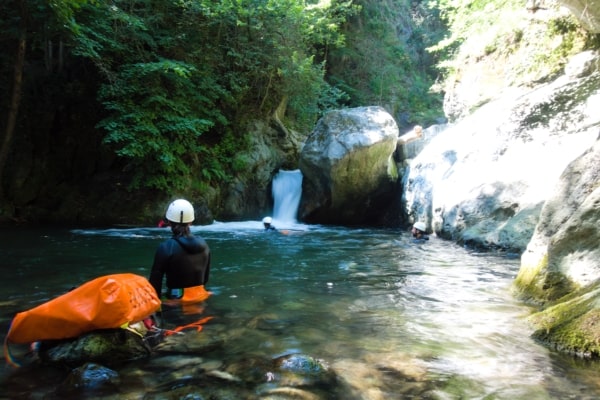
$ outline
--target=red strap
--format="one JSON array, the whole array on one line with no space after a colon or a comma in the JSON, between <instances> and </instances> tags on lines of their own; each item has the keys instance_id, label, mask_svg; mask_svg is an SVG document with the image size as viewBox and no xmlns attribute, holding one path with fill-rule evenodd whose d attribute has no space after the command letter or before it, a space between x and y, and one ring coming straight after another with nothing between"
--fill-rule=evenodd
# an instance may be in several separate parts
<instances>
[{"instance_id":1,"label":"red strap","mask_svg":"<svg viewBox=\"0 0 600 400\"><path fill-rule=\"evenodd\" d=\"M174 328L173 330L165 330L165 335L167 336L180 332L185 329L194 328L196 328L197 332L200 332L203 328L202 324L204 324L214 318L214 317L210 316L201 319L192 323Z\"/></svg>"}]
</instances>

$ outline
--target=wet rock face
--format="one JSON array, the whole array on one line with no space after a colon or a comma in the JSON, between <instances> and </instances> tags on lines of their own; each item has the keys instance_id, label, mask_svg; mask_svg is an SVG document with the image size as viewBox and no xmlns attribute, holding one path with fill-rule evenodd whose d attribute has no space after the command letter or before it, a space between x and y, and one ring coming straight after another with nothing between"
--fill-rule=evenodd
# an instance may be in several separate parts
<instances>
[{"instance_id":1,"label":"wet rock face","mask_svg":"<svg viewBox=\"0 0 600 400\"><path fill-rule=\"evenodd\" d=\"M600 280L600 192L600 137L593 146L571 163L561 176L553 196L544 204L536 230L521 259L521 266L517 280L517 284L526 296L540 302L557 299L567 294L572 290L586 287Z\"/></svg>"},{"instance_id":2,"label":"wet rock face","mask_svg":"<svg viewBox=\"0 0 600 400\"><path fill-rule=\"evenodd\" d=\"M445 131L439 134L410 161L404 179L404 206L409 219L423 221L439 236L472 247L486 249L500 249L520 254L525 250L537 225L544 202L552 196L558 179L569 164L597 141L600 116L598 111L600 71L597 67L598 53L588 53L583 58L577 57L566 69L568 73L551 82L525 92L517 92L485 105L468 117L455 124L449 125ZM573 174L569 179L573 182L579 181L579 175Z\"/></svg>"},{"instance_id":3,"label":"wet rock face","mask_svg":"<svg viewBox=\"0 0 600 400\"><path fill-rule=\"evenodd\" d=\"M600 134L596 143L568 166L562 174L557 184L553 195L544 204L533 236L521 258L521 266L515 282L520 297L543 305L542 309L528 318L534 330L533 336L539 341L559 351L583 358L600 358L600 348L598 322L600 318L598 307L600 296L600 211Z\"/></svg>"},{"instance_id":4,"label":"wet rock face","mask_svg":"<svg viewBox=\"0 0 600 400\"><path fill-rule=\"evenodd\" d=\"M361 107L357 108L329 112L319 121L303 147L300 157L300 169L304 177L302 197L298 213L301 220L311 223L330 223L350 225L372 222L390 202L396 186L397 170L392 156L395 150L399 131L395 119L381 107Z\"/></svg>"}]
</instances>

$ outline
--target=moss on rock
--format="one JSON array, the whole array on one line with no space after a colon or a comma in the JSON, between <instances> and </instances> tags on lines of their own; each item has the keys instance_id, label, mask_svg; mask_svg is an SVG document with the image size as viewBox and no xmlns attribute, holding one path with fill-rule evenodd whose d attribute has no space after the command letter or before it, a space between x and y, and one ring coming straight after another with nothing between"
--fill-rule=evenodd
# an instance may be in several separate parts
<instances>
[{"instance_id":1,"label":"moss on rock","mask_svg":"<svg viewBox=\"0 0 600 400\"><path fill-rule=\"evenodd\" d=\"M517 296L524 300L533 301L540 304L546 304L564 296L579 289L579 287L566 276L560 272L548 270L548 254L546 253L539 258L536 262L529 263L522 260L521 267L513 285Z\"/></svg>"},{"instance_id":2,"label":"moss on rock","mask_svg":"<svg viewBox=\"0 0 600 400\"><path fill-rule=\"evenodd\" d=\"M526 261L523 256L521 266L513 284L517 295L519 298L531 300L544 298L546 295L545 291L539 285L541 272L547 270L548 260L548 255L546 253L538 259Z\"/></svg>"},{"instance_id":3,"label":"moss on rock","mask_svg":"<svg viewBox=\"0 0 600 400\"><path fill-rule=\"evenodd\" d=\"M533 337L543 343L562 352L586 358L598 358L600 354L600 310L598 306L600 291L600 284L595 284L583 293L573 294L556 302L556 304L532 315L527 319L535 329Z\"/></svg>"}]
</instances>

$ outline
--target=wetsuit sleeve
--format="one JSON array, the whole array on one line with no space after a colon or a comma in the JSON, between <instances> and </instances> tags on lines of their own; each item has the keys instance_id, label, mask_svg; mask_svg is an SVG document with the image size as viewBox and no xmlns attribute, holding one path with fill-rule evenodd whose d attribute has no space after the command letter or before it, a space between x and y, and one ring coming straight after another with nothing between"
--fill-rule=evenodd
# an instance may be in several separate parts
<instances>
[{"instance_id":1,"label":"wetsuit sleeve","mask_svg":"<svg viewBox=\"0 0 600 400\"><path fill-rule=\"evenodd\" d=\"M153 265L150 273L149 282L154 288L156 292L158 297L161 298L162 284L164 275L165 275L168 264L168 260L169 256L166 250L164 242L158 248L155 254L154 259Z\"/></svg>"},{"instance_id":2,"label":"wetsuit sleeve","mask_svg":"<svg viewBox=\"0 0 600 400\"><path fill-rule=\"evenodd\" d=\"M206 267L204 271L204 273L203 280L205 286L209 279L211 260L211 254L209 250L209 252Z\"/></svg>"}]
</instances>

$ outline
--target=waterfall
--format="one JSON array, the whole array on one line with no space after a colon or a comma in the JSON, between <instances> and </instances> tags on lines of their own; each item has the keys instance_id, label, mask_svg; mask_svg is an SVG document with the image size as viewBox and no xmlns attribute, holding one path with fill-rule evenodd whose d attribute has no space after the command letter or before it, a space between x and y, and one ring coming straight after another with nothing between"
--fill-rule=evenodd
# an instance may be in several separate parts
<instances>
[{"instance_id":1,"label":"waterfall","mask_svg":"<svg viewBox=\"0 0 600 400\"><path fill-rule=\"evenodd\" d=\"M280 170L273 179L272 184L272 193L274 201L273 215L273 219L282 222L295 223L302 190L302 181L303 177L300 169L294 170Z\"/></svg>"}]
</instances>

